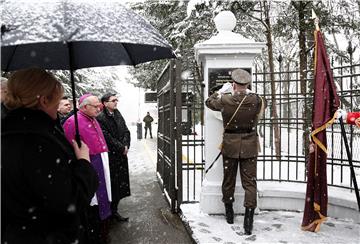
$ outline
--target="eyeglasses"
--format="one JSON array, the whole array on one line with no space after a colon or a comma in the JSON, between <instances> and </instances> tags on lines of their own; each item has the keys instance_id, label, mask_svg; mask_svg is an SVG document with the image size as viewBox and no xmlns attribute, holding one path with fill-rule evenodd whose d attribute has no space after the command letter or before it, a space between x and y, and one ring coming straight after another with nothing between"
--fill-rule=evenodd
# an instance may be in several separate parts
<instances>
[{"instance_id":1,"label":"eyeglasses","mask_svg":"<svg viewBox=\"0 0 360 244\"><path fill-rule=\"evenodd\" d=\"M94 108L99 109L101 110L103 107L103 105L101 104L95 105L89 104L85 104L88 106L90 106Z\"/></svg>"},{"instance_id":2,"label":"eyeglasses","mask_svg":"<svg viewBox=\"0 0 360 244\"><path fill-rule=\"evenodd\" d=\"M118 102L118 99L112 99L114 100L110 100L107 102L112 102L113 103Z\"/></svg>"}]
</instances>

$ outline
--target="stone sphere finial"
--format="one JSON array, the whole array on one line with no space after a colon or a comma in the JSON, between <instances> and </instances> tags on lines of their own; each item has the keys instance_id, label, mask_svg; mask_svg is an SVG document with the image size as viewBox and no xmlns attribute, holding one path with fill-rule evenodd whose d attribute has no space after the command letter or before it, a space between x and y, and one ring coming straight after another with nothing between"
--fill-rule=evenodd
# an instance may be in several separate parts
<instances>
[{"instance_id":1,"label":"stone sphere finial","mask_svg":"<svg viewBox=\"0 0 360 244\"><path fill-rule=\"evenodd\" d=\"M224 31L231 31L235 28L236 24L236 19L234 14L230 11L221 11L214 19L215 25L217 29L219 32Z\"/></svg>"}]
</instances>

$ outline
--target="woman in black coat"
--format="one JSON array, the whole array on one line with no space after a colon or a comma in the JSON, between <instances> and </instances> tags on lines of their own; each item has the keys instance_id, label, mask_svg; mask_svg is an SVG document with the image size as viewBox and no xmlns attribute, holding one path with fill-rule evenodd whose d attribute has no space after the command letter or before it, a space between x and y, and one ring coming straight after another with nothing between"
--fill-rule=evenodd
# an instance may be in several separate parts
<instances>
[{"instance_id":1,"label":"woman in black coat","mask_svg":"<svg viewBox=\"0 0 360 244\"><path fill-rule=\"evenodd\" d=\"M98 186L97 174L89 162L88 147L83 143L80 149L76 143L69 144L57 123L57 107L63 94L63 87L52 75L41 69L32 68L15 72L8 81L8 96L4 102L11 110L2 122L1 165L2 163L1 178L2 210L1 218L2 234L2 241L9 244L74 243L89 243L86 239L86 210Z\"/></svg>"},{"instance_id":2,"label":"woman in black coat","mask_svg":"<svg viewBox=\"0 0 360 244\"><path fill-rule=\"evenodd\" d=\"M117 208L120 200L125 197L130 195L130 190L129 173L127 152L130 146L130 132L127 127L124 119L117 107L116 109L118 100L114 94L108 93L103 96L100 101L104 104L104 109L97 118L97 119L102 129L109 151L109 160L111 184L112 196L111 211L112 209L112 217L118 221L125 221L128 219L121 216L118 212Z\"/></svg>"}]
</instances>

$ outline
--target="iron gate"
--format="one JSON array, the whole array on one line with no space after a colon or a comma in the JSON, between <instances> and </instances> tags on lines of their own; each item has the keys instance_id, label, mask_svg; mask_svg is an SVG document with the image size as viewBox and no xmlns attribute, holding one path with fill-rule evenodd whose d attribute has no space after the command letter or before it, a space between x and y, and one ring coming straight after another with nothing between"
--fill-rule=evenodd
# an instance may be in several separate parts
<instances>
[{"instance_id":1,"label":"iron gate","mask_svg":"<svg viewBox=\"0 0 360 244\"><path fill-rule=\"evenodd\" d=\"M157 165L157 176L165 196L170 205L173 212L177 212L181 203L186 202L198 202L201 185L203 179L204 159L203 151L204 143L203 130L204 92L204 85L192 79L191 75L184 77L187 72L181 73L180 62L172 60L167 65L159 77L157 83L158 118Z\"/></svg>"},{"instance_id":2,"label":"iron gate","mask_svg":"<svg viewBox=\"0 0 360 244\"><path fill-rule=\"evenodd\" d=\"M177 194L175 186L175 178L174 178L176 170L175 159L175 138L174 133L175 115L174 111L175 99L174 87L176 75L175 62L171 60L167 65L162 73L158 78L157 87L158 113L157 159L157 176L160 184L173 212L175 211Z\"/></svg>"}]
</instances>

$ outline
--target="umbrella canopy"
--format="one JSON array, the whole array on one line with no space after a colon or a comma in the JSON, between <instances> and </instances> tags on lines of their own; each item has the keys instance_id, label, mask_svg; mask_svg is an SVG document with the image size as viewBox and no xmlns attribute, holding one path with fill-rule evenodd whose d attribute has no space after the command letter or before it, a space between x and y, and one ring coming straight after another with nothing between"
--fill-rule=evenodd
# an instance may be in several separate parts
<instances>
[{"instance_id":1,"label":"umbrella canopy","mask_svg":"<svg viewBox=\"0 0 360 244\"><path fill-rule=\"evenodd\" d=\"M118 2L82 0L74 1L53 1L26 1L13 0L2 3L1 54L1 67L4 72L34 66L50 69L72 70L90 67L121 65L134 65L153 60L175 57L169 44L150 23L134 12L124 7Z\"/></svg>"},{"instance_id":2,"label":"umbrella canopy","mask_svg":"<svg viewBox=\"0 0 360 244\"><path fill-rule=\"evenodd\" d=\"M1 49L1 67L3 71L10 71L35 66L46 69L70 70L70 78L75 112L76 110L75 85L73 71L77 69L92 67L120 65L134 65L144 62L167 58L175 58L172 48L168 43L151 24L140 16L115 1L75 0L39 0L35 1L23 0L5 0L2 4ZM75 119L76 139L80 146L80 140L78 126L77 113L74 112Z\"/></svg>"}]
</instances>

